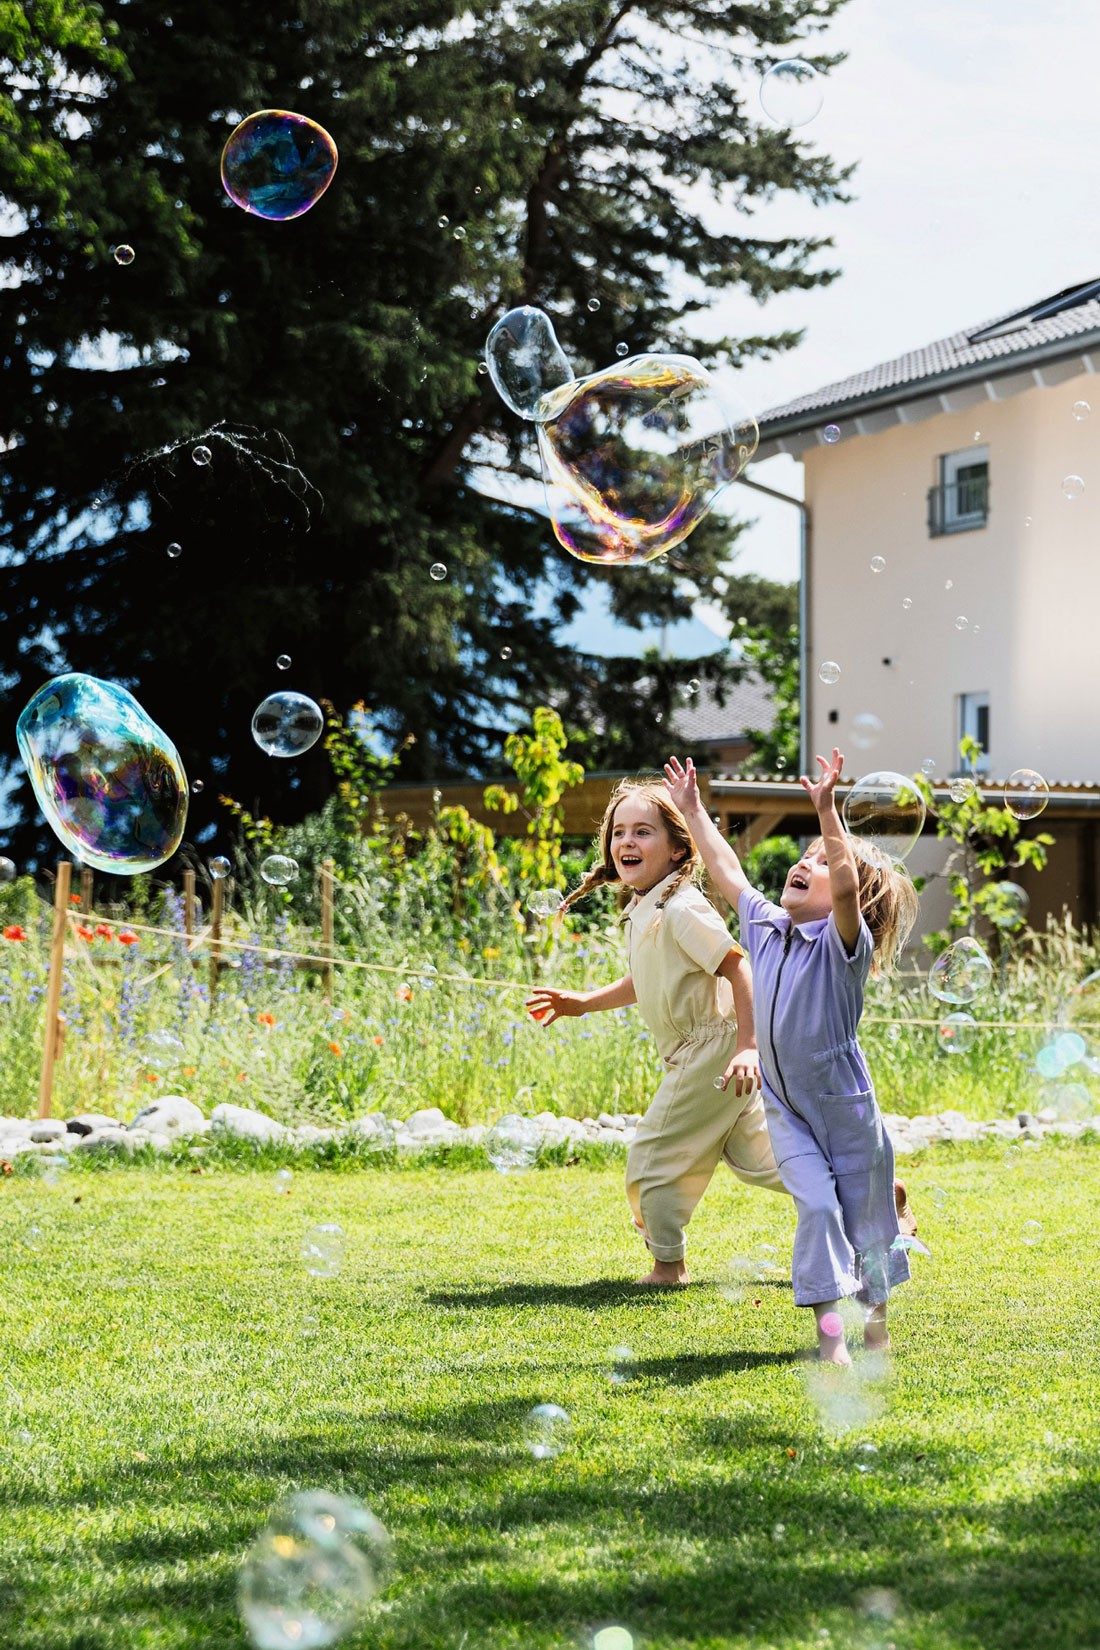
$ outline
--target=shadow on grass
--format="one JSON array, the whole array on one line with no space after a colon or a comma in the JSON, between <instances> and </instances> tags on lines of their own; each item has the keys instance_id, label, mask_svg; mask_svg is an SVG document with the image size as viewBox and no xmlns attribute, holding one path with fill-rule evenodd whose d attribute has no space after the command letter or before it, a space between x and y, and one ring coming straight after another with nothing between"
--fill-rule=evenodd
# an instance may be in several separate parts
<instances>
[{"instance_id":1,"label":"shadow on grass","mask_svg":"<svg viewBox=\"0 0 1100 1650\"><path fill-rule=\"evenodd\" d=\"M609 1306L679 1295L679 1290L642 1289L626 1278L590 1280L579 1284L544 1284L508 1283L486 1288L435 1290L425 1292L424 1298L428 1305L465 1310L526 1307L540 1309L552 1306L566 1306L584 1310L602 1310Z\"/></svg>"}]
</instances>

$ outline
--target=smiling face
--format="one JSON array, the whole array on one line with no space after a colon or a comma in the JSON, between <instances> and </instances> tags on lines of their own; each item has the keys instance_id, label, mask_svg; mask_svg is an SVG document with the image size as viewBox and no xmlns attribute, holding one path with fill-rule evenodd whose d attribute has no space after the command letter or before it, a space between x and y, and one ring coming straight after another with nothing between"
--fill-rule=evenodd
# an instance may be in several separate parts
<instances>
[{"instance_id":1,"label":"smiling face","mask_svg":"<svg viewBox=\"0 0 1100 1650\"><path fill-rule=\"evenodd\" d=\"M655 803L640 796L627 795L617 805L611 821L607 844L617 875L623 884L635 892L644 893L671 874L686 857L685 849L674 849L668 829Z\"/></svg>"},{"instance_id":2,"label":"smiling face","mask_svg":"<svg viewBox=\"0 0 1100 1650\"><path fill-rule=\"evenodd\" d=\"M796 865L789 871L780 902L783 909L788 912L794 923L810 922L828 916L832 910L832 898L827 859L824 844L818 839L807 847Z\"/></svg>"}]
</instances>

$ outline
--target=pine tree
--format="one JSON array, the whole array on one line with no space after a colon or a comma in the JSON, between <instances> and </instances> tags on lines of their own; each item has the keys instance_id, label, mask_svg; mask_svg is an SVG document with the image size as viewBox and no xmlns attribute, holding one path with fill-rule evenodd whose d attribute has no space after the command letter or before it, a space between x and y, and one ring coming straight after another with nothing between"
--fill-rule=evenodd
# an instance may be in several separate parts
<instances>
[{"instance_id":1,"label":"pine tree","mask_svg":"<svg viewBox=\"0 0 1100 1650\"><path fill-rule=\"evenodd\" d=\"M365 697L390 735L416 737L401 771L424 778L498 763L501 733L535 702L553 703L584 737L586 761L640 761L660 754L652 704L672 694L672 666L653 665L653 702L639 693L637 663L578 657L557 636L599 581L628 622L680 618L700 596L719 601L737 527L714 515L666 562L608 573L565 556L536 508L487 496L492 469L523 470L526 436L476 371L485 335L496 316L516 301L547 307L577 372L608 362L619 340L730 363L791 345L793 334L703 343L694 330L710 295L738 283L758 299L832 278L816 259L828 242L751 236L752 203L784 189L824 202L843 197L844 174L807 143L758 121L754 95L760 69L778 56L802 55L843 0L611 4L606 0L328 0L328 4L139 0L0 0L0 197L7 205L0 329L5 381L0 450L0 663L11 714L57 669L82 669L130 684L207 786L193 807L192 832L210 818L219 785L285 819L316 805L331 781L321 760L274 764L249 739L250 712L266 693L285 685L345 705ZM298 109L332 132L341 153L335 183L312 211L291 223L265 223L237 209L219 187L219 152L238 119L265 106ZM744 208L741 233L715 234L698 202L708 190ZM38 827L24 786L25 846ZM111 255L123 243L136 251L128 267Z\"/></svg>"}]
</instances>

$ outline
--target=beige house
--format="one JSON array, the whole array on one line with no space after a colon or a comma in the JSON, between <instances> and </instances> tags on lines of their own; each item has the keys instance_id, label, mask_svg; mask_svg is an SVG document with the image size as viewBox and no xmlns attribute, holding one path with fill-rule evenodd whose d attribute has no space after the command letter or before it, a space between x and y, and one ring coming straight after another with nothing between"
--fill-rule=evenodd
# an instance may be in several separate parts
<instances>
[{"instance_id":1,"label":"beige house","mask_svg":"<svg viewBox=\"0 0 1100 1650\"><path fill-rule=\"evenodd\" d=\"M795 455L804 466L803 542L804 754L841 745L852 775L879 767L912 772L931 760L940 779L958 771L958 740L970 732L985 748L978 775L994 794L1015 768L1035 768L1062 794L1052 868L1032 884L1033 916L1067 905L1079 920L1096 920L1100 799L1100 432L1100 280L1093 280L820 389L763 416L758 461L781 452ZM921 844L913 868L932 869L942 850ZM826 660L841 667L832 686L819 676ZM927 920L940 920L933 897Z\"/></svg>"}]
</instances>

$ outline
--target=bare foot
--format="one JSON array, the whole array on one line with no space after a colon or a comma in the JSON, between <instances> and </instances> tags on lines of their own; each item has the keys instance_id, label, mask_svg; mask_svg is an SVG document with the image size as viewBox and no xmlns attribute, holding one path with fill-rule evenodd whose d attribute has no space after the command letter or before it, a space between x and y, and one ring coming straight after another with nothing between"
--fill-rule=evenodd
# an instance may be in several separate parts
<instances>
[{"instance_id":1,"label":"bare foot","mask_svg":"<svg viewBox=\"0 0 1100 1650\"><path fill-rule=\"evenodd\" d=\"M817 1310L818 1356L820 1361L842 1366L850 1366L851 1360L846 1344L843 1321L839 1313L835 1309Z\"/></svg>"},{"instance_id":2,"label":"bare foot","mask_svg":"<svg viewBox=\"0 0 1100 1650\"><path fill-rule=\"evenodd\" d=\"M651 1272L636 1281L638 1286L653 1287L674 1287L687 1285L690 1281L685 1262L682 1260L667 1262L656 1260Z\"/></svg>"},{"instance_id":3,"label":"bare foot","mask_svg":"<svg viewBox=\"0 0 1100 1650\"><path fill-rule=\"evenodd\" d=\"M890 1351L890 1338L885 1319L885 1311L878 1315L873 1310L865 1320L864 1335L864 1347L866 1351L874 1353Z\"/></svg>"}]
</instances>

